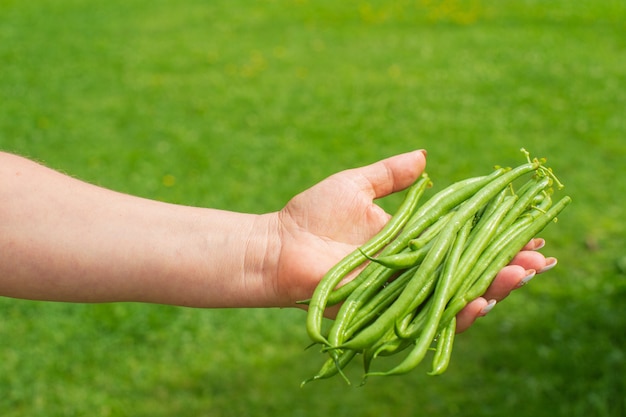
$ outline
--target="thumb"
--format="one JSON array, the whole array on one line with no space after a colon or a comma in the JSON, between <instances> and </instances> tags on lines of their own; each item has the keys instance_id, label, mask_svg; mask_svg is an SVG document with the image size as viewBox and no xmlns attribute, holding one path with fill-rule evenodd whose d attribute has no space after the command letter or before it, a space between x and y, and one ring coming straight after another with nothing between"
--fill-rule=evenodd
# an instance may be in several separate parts
<instances>
[{"instance_id":1,"label":"thumb","mask_svg":"<svg viewBox=\"0 0 626 417\"><path fill-rule=\"evenodd\" d=\"M363 167L349 170L350 174L354 175L357 181L362 181L363 190L369 190L373 199L384 197L392 193L403 190L413 184L424 171L426 164L426 150L417 150L410 152L396 155Z\"/></svg>"}]
</instances>

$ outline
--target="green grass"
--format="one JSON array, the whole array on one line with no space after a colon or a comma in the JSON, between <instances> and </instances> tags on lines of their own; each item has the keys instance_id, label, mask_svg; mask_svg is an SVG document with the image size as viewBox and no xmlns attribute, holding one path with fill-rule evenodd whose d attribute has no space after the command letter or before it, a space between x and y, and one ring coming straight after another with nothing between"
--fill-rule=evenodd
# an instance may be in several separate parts
<instances>
[{"instance_id":1,"label":"green grass","mask_svg":"<svg viewBox=\"0 0 626 417\"><path fill-rule=\"evenodd\" d=\"M626 254L624 162L626 158L626 5L621 1L495 1L491 0L351 1L264 0L259 2L182 0L175 5L165 1L0 0L0 148L24 154L78 177L114 189L164 201L253 212L277 210L294 194L332 173L422 146L430 151L428 171L438 188L463 177L485 173L494 166L520 163L522 146L548 159L575 201L543 235L549 240L544 253L559 256L559 267L517 292L457 340L451 366L442 377L427 377L425 368L403 377L370 380L365 387L347 387L338 378L299 388L299 382L317 370L321 355L305 350L304 312L293 310L199 310L135 304L72 305L0 299L0 415L5 416L299 416L460 415L483 416L622 416L626 414L626 306L626 276L616 265ZM380 203L392 210L399 199L395 196Z\"/></svg>"}]
</instances>

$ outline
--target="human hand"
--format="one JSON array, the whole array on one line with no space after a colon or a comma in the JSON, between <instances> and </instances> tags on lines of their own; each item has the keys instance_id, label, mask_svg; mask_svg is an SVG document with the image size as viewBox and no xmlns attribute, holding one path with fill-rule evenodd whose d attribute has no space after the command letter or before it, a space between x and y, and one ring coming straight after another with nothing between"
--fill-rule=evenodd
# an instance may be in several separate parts
<instances>
[{"instance_id":1,"label":"human hand","mask_svg":"<svg viewBox=\"0 0 626 417\"><path fill-rule=\"evenodd\" d=\"M426 166L425 151L415 151L388 158L364 167L343 171L331 176L296 196L279 212L280 250L275 286L275 290L284 303L293 305L295 301L309 298L325 273L340 260L374 235L388 222L391 216L375 204L375 200L407 188L420 176ZM516 255L509 265L501 270L485 294L469 303L457 316L457 332L465 331L477 318L485 315L495 304L508 296L511 291L527 282L536 274L546 271L556 264L556 258L547 258L537 251L545 242L541 239L534 239Z\"/></svg>"}]
</instances>

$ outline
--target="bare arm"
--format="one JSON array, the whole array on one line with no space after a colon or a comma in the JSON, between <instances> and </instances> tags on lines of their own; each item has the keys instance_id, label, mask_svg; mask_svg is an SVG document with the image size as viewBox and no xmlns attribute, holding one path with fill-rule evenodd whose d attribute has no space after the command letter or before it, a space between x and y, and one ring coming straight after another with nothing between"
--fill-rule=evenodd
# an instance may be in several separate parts
<instances>
[{"instance_id":1,"label":"bare arm","mask_svg":"<svg viewBox=\"0 0 626 417\"><path fill-rule=\"evenodd\" d=\"M126 195L85 183L18 156L0 152L0 295L19 298L73 302L103 302L134 301L197 307L262 307L295 306L296 301L308 298L323 275L331 266L382 228L390 216L374 203L376 199L408 187L422 172L426 162L424 153L417 151L392 157L364 167L339 172L297 195L279 212L257 215L169 204ZM550 268L556 261L533 250L543 243L537 238L502 270L486 294L468 305L458 316L458 331L466 330L477 317L485 314L488 300L502 300L527 277Z\"/></svg>"},{"instance_id":2,"label":"bare arm","mask_svg":"<svg viewBox=\"0 0 626 417\"><path fill-rule=\"evenodd\" d=\"M203 307L254 306L271 304L264 291L265 253L276 241L269 238L271 224L276 223L274 214L261 216L167 204L110 191L69 177L17 156L0 153L0 293L12 297L45 300L87 302L122 301L139 301Z\"/></svg>"}]
</instances>

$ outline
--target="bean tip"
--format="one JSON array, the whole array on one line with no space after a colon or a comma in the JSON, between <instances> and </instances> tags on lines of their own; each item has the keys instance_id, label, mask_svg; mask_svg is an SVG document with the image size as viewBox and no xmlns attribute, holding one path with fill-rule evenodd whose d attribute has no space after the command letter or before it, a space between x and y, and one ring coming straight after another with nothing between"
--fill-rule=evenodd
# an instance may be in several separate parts
<instances>
[{"instance_id":1,"label":"bean tip","mask_svg":"<svg viewBox=\"0 0 626 417\"><path fill-rule=\"evenodd\" d=\"M305 385L320 378L317 374L316 376L309 378L301 382L300 387L300 388L304 388Z\"/></svg>"}]
</instances>

